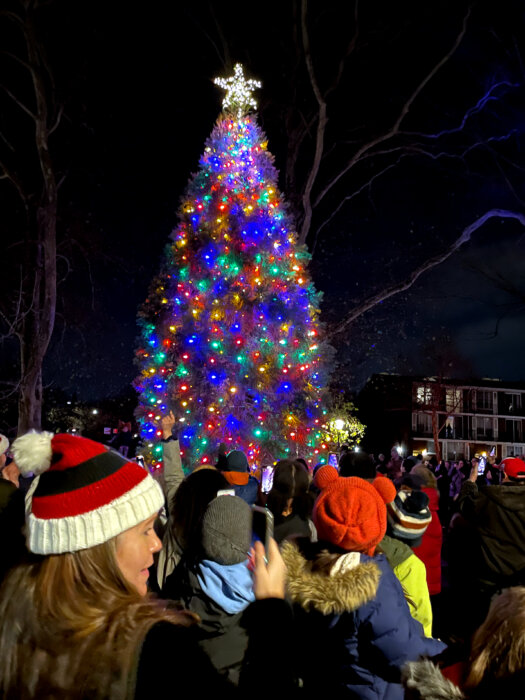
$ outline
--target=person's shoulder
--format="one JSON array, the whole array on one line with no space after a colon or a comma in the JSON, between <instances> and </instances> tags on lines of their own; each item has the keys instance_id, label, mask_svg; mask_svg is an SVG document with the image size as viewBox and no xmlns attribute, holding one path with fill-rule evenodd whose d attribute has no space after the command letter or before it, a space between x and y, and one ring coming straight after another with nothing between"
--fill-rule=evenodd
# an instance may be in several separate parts
<instances>
[{"instance_id":1,"label":"person's shoulder","mask_svg":"<svg viewBox=\"0 0 525 700\"><path fill-rule=\"evenodd\" d=\"M197 643L196 626L187 626L166 621L159 621L152 625L145 636L139 650L136 678L134 692L130 692L130 698L148 700L157 695L165 694L166 689L176 683L177 695L188 698L195 693L211 693L223 680L212 666L210 661ZM173 669L177 669L176 678Z\"/></svg>"},{"instance_id":2,"label":"person's shoulder","mask_svg":"<svg viewBox=\"0 0 525 700\"><path fill-rule=\"evenodd\" d=\"M145 636L142 647L142 651L148 645L159 646L180 640L187 641L191 635L190 630L185 626L177 624L167 621L161 620L152 625Z\"/></svg>"}]
</instances>

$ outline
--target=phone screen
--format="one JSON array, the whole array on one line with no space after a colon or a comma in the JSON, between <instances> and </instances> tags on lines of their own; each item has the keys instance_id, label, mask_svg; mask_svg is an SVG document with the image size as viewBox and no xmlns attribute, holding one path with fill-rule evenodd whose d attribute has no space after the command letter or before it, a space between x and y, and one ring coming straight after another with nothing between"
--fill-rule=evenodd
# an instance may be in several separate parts
<instances>
[{"instance_id":1,"label":"phone screen","mask_svg":"<svg viewBox=\"0 0 525 700\"><path fill-rule=\"evenodd\" d=\"M268 551L269 541L272 536L273 538L273 514L266 508L258 506L252 506L252 539L255 541L260 540L265 547L265 550Z\"/></svg>"},{"instance_id":2,"label":"phone screen","mask_svg":"<svg viewBox=\"0 0 525 700\"><path fill-rule=\"evenodd\" d=\"M485 457L481 457L479 461L478 468L478 475L482 475L484 472L486 464L486 459Z\"/></svg>"},{"instance_id":3,"label":"phone screen","mask_svg":"<svg viewBox=\"0 0 525 700\"><path fill-rule=\"evenodd\" d=\"M274 468L273 466L267 466L262 468L261 483L261 489L264 493L268 493L271 489L273 484Z\"/></svg>"},{"instance_id":4,"label":"phone screen","mask_svg":"<svg viewBox=\"0 0 525 700\"><path fill-rule=\"evenodd\" d=\"M338 467L338 461L337 454L335 453L329 453L328 464L331 464L330 465L337 469Z\"/></svg>"}]
</instances>

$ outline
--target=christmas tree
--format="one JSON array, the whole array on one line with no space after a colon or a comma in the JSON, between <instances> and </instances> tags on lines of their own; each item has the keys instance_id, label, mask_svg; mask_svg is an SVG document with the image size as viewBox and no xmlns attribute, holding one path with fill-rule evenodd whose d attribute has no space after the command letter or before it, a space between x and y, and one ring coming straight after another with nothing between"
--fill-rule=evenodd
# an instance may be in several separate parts
<instances>
[{"instance_id":1,"label":"christmas tree","mask_svg":"<svg viewBox=\"0 0 525 700\"><path fill-rule=\"evenodd\" d=\"M306 269L310 258L305 248L296 246L296 236L277 185L277 172L267 148L267 139L255 120L252 90L261 84L245 79L239 63L232 78L215 82L227 90L222 112L206 144L197 174L191 177L180 209L179 222L166 249L162 267L138 316L142 332L137 357L141 372L135 384L140 396L139 416L149 464L158 468L162 458L160 416L172 409L178 420L183 464L187 469L215 459L219 442L246 452L252 465L298 454L311 459L322 449L323 389L326 383L326 351L319 340L319 299Z\"/></svg>"}]
</instances>

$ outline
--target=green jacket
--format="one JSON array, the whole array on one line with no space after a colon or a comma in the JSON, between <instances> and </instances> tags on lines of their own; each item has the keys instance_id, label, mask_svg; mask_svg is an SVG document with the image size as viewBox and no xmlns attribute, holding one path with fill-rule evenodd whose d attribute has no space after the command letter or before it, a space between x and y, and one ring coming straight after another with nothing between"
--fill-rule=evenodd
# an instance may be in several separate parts
<instances>
[{"instance_id":1,"label":"green jacket","mask_svg":"<svg viewBox=\"0 0 525 700\"><path fill-rule=\"evenodd\" d=\"M432 611L426 576L425 566L408 545L396 539L385 535L380 543L379 548L384 554L401 584L407 600L412 617L421 623L426 637L432 637Z\"/></svg>"}]
</instances>

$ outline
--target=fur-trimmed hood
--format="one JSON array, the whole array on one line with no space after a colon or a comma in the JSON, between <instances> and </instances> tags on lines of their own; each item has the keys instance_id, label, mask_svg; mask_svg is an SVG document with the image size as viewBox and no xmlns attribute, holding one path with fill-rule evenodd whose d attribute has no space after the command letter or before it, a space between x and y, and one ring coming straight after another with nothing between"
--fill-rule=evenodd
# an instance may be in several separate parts
<instances>
[{"instance_id":1,"label":"fur-trimmed hood","mask_svg":"<svg viewBox=\"0 0 525 700\"><path fill-rule=\"evenodd\" d=\"M429 660L407 663L403 670L403 684L406 690L405 698L408 700L464 700L465 697L461 690L449 680L443 676L439 668Z\"/></svg>"},{"instance_id":2,"label":"fur-trimmed hood","mask_svg":"<svg viewBox=\"0 0 525 700\"><path fill-rule=\"evenodd\" d=\"M342 567L335 573L330 572L342 558L350 556L343 554L337 555L329 554L325 551L319 551L313 560L307 559L303 556L296 545L286 541L282 547L282 555L287 567L287 589L292 602L299 604L306 610L315 609L325 615L342 613L355 610L374 599L376 595L381 574L379 567L372 559L364 555L360 556L360 561L351 567ZM355 557L359 557L356 553L349 553Z\"/></svg>"}]
</instances>

